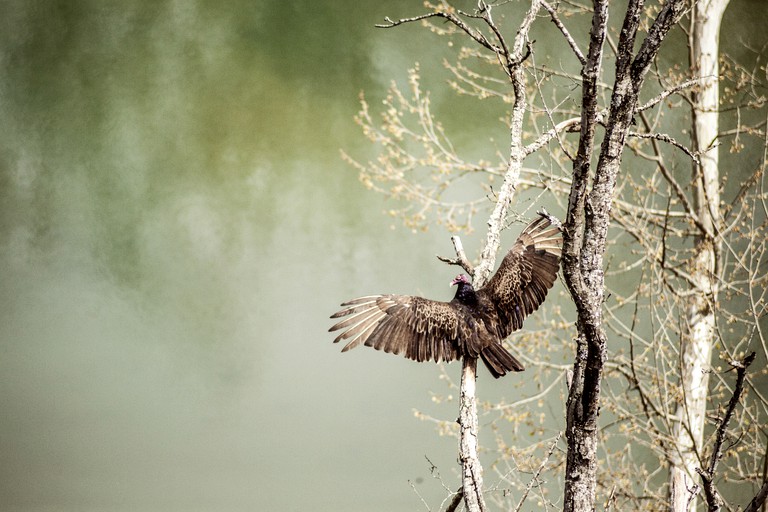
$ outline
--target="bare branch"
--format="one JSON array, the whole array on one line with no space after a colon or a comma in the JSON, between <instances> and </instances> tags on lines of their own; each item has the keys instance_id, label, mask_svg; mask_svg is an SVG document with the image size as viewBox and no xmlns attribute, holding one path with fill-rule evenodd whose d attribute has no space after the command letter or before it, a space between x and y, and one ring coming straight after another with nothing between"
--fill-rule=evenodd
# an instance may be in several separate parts
<instances>
[{"instance_id":1,"label":"bare branch","mask_svg":"<svg viewBox=\"0 0 768 512\"><path fill-rule=\"evenodd\" d=\"M650 100L636 108L636 112L642 112L653 107L668 97L683 90L691 87L701 82L700 78L688 80L664 91Z\"/></svg>"},{"instance_id":2,"label":"bare branch","mask_svg":"<svg viewBox=\"0 0 768 512\"><path fill-rule=\"evenodd\" d=\"M478 456L478 439L477 424L478 426L476 395L476 377L477 359L465 356L462 360L462 372L460 392L460 408L458 421L460 430L460 444L459 456L462 468L463 495L468 509L473 512L484 512L486 507L483 495L483 487L482 468Z\"/></svg>"},{"instance_id":3,"label":"bare branch","mask_svg":"<svg viewBox=\"0 0 768 512\"><path fill-rule=\"evenodd\" d=\"M662 43L670 29L678 22L684 11L687 2L677 1L669 1L664 3L660 11L649 30L636 56L632 59L631 68L631 74L634 80L640 79L647 71L651 63L655 58Z\"/></svg>"},{"instance_id":4,"label":"bare branch","mask_svg":"<svg viewBox=\"0 0 768 512\"><path fill-rule=\"evenodd\" d=\"M701 232L712 236L695 209L684 190L664 163L661 157L661 151L658 146L656 138L651 137L653 147L655 154L655 160L662 175L675 193L675 195L682 205L688 216L696 225L701 231ZM647 130L651 127L642 111L639 115ZM691 152L687 148L683 150L687 154ZM698 159L693 162L700 163Z\"/></svg>"},{"instance_id":5,"label":"bare branch","mask_svg":"<svg viewBox=\"0 0 768 512\"><path fill-rule=\"evenodd\" d=\"M715 443L712 448L712 452L709 463L706 469L696 468L697 473L699 474L702 480L709 511L716 512L722 508L723 504L722 498L714 485L713 480L717 466L723 455L723 443L725 439L727 429L743 390L747 370L756 357L756 353L753 352L740 361L735 361L731 362L732 367L737 369L737 378L734 390L728 404L724 415L719 423L716 433Z\"/></svg>"},{"instance_id":6,"label":"bare branch","mask_svg":"<svg viewBox=\"0 0 768 512\"><path fill-rule=\"evenodd\" d=\"M541 3L542 7L549 13L553 23L559 29L574 52L580 63L584 66L587 62L587 60L570 33L559 18L557 14L557 10L547 3L546 1L542 0Z\"/></svg>"},{"instance_id":7,"label":"bare branch","mask_svg":"<svg viewBox=\"0 0 768 512\"><path fill-rule=\"evenodd\" d=\"M557 436L550 445L550 447L546 455L538 468L526 487L514 511L515 512L519 512L525 501L532 487L538 480L540 475L553 453L562 435L562 432L558 432Z\"/></svg>"},{"instance_id":8,"label":"bare branch","mask_svg":"<svg viewBox=\"0 0 768 512\"><path fill-rule=\"evenodd\" d=\"M455 512L458 508L462 501L463 497L463 487L460 487L455 493L453 498L446 508L444 512Z\"/></svg>"},{"instance_id":9,"label":"bare branch","mask_svg":"<svg viewBox=\"0 0 768 512\"><path fill-rule=\"evenodd\" d=\"M677 141L669 135L660 133L643 133L631 131L627 134L632 137L647 139L653 139L665 142L681 150L697 164L700 162L698 154L695 153L685 146Z\"/></svg>"},{"instance_id":10,"label":"bare branch","mask_svg":"<svg viewBox=\"0 0 768 512\"><path fill-rule=\"evenodd\" d=\"M389 17L385 17L385 24L380 24L374 25L378 28L392 28L403 24L410 23L436 17L443 18L450 22L463 31L479 44L484 47L496 53L502 52L502 49L492 44L483 34L466 23L460 18L451 12L441 11L437 11L407 18L402 18L397 20L393 20Z\"/></svg>"},{"instance_id":11,"label":"bare branch","mask_svg":"<svg viewBox=\"0 0 768 512\"><path fill-rule=\"evenodd\" d=\"M768 497L768 481L765 481L759 491L743 511L744 512L759 512Z\"/></svg>"},{"instance_id":12,"label":"bare branch","mask_svg":"<svg viewBox=\"0 0 768 512\"><path fill-rule=\"evenodd\" d=\"M450 237L458 258L453 259L444 257L438 255L437 258L441 261L452 265L456 265L460 266L468 273L470 277L474 277L474 270L473 266L466 256L460 237L456 235Z\"/></svg>"},{"instance_id":13,"label":"bare branch","mask_svg":"<svg viewBox=\"0 0 768 512\"><path fill-rule=\"evenodd\" d=\"M557 125L541 135L533 142L524 147L523 151L526 156L531 154L537 151L547 144L548 142L559 134L568 131L578 131L580 126L580 118L571 118L557 124Z\"/></svg>"}]
</instances>

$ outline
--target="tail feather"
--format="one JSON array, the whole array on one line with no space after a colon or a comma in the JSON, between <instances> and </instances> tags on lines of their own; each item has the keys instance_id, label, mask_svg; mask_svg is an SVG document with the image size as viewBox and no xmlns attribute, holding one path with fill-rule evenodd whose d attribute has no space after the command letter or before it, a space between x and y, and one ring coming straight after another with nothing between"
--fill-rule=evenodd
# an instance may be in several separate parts
<instances>
[{"instance_id":1,"label":"tail feather","mask_svg":"<svg viewBox=\"0 0 768 512\"><path fill-rule=\"evenodd\" d=\"M480 354L483 361L495 379L503 376L510 371L516 371L514 372L524 371L524 366L499 343L492 343L483 349Z\"/></svg>"}]
</instances>

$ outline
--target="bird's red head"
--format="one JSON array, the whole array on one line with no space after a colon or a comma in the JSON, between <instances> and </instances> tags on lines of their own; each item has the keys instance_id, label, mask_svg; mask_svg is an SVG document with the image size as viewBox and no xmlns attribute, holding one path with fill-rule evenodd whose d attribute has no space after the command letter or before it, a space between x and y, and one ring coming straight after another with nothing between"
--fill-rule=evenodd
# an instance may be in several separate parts
<instances>
[{"instance_id":1,"label":"bird's red head","mask_svg":"<svg viewBox=\"0 0 768 512\"><path fill-rule=\"evenodd\" d=\"M460 274L454 278L451 282L450 285L452 286L457 285L461 283L468 284L470 284L469 278L465 275L464 274Z\"/></svg>"}]
</instances>

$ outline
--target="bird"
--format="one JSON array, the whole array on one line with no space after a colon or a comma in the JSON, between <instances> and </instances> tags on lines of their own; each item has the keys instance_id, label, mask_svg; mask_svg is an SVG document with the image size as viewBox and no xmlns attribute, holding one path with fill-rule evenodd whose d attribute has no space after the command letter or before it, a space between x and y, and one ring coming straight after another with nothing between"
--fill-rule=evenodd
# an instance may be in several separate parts
<instances>
[{"instance_id":1,"label":"bird","mask_svg":"<svg viewBox=\"0 0 768 512\"><path fill-rule=\"evenodd\" d=\"M523 325L523 320L541 305L556 279L562 252L562 229L559 221L546 213L539 213L538 217L525 227L503 259L498 269L485 285L475 291L468 276L460 274L451 281L451 286L457 286L454 298L448 302L432 300L418 296L389 294L363 296L340 304L344 308L331 315L331 319L342 319L329 328L329 332L341 331L333 343L344 342L343 353L362 344L417 361L448 362L466 357L482 359L492 376L498 379L510 372L524 371L524 365L503 347L502 341Z\"/></svg>"}]
</instances>

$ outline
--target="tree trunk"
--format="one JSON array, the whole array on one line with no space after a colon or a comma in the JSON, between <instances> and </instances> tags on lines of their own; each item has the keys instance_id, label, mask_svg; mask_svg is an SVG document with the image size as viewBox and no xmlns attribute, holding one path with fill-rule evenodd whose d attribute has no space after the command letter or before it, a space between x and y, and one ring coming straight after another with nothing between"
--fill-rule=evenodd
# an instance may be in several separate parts
<instances>
[{"instance_id":1,"label":"tree trunk","mask_svg":"<svg viewBox=\"0 0 768 512\"><path fill-rule=\"evenodd\" d=\"M693 174L694 205L700 232L695 241L695 254L690 273L693 283L693 291L686 315L680 350L681 378L680 387L682 395L676 411L673 432L675 450L671 457L670 486L670 504L672 512L682 512L695 507L695 497L691 491L694 487L696 467L700 466L697 451L701 449L703 441L709 375L706 371L710 364L712 347L715 340L715 323L714 308L717 292L716 278L720 248L717 234L719 223L719 175L717 146L713 148L718 132L719 92L719 33L723 13L729 0L701 0L694 3L690 35L691 66L695 75L701 77L700 85L693 95L693 147L699 153L700 164L694 163Z\"/></svg>"},{"instance_id":2,"label":"tree trunk","mask_svg":"<svg viewBox=\"0 0 768 512\"><path fill-rule=\"evenodd\" d=\"M484 512L486 508L483 496L482 468L478 456L478 431L477 426L478 422L475 390L476 386L476 377L477 359L469 358L464 358L462 362L462 368L459 422L460 428L460 458L462 469L462 485L465 504L469 512Z\"/></svg>"},{"instance_id":3,"label":"tree trunk","mask_svg":"<svg viewBox=\"0 0 768 512\"><path fill-rule=\"evenodd\" d=\"M583 87L581 131L578 151L574 166L564 238L563 269L565 280L577 309L577 352L567 405L566 430L567 447L564 501L564 512L586 512L595 510L598 426L602 372L606 356L606 332L603 324L604 278L604 255L612 202L626 137L630 129L644 78L669 30L679 21L684 5L683 0L671 0L665 3L650 28L638 51L634 53L643 5L643 0L629 0L617 48L616 71L609 113L591 188L588 194L590 161L597 118L597 99L595 85L598 79L608 13L607 0L595 0L588 59L582 71Z\"/></svg>"},{"instance_id":4,"label":"tree trunk","mask_svg":"<svg viewBox=\"0 0 768 512\"><path fill-rule=\"evenodd\" d=\"M608 3L595 1L589 49L585 65L582 70L583 86L582 96L581 127L578 152L574 165L573 178L565 227L563 258L563 272L567 286L576 305L578 314L577 326L578 330L577 349L567 403L566 418L566 432L567 450L564 495L564 511L569 512L593 510L596 490L597 449L597 406L599 398L599 387L604 357L604 346L589 339L588 326L594 334L594 321L602 332L601 318L595 316L601 313L603 288L591 289L585 284L582 266L582 252L586 245L585 237L591 236L585 230L590 161L593 150L598 114L597 84L600 78L604 43L608 18ZM590 374L591 386L585 383L585 374ZM600 297L589 297L596 292Z\"/></svg>"},{"instance_id":5,"label":"tree trunk","mask_svg":"<svg viewBox=\"0 0 768 512\"><path fill-rule=\"evenodd\" d=\"M531 6L519 28L511 53L505 50L502 58L506 63L505 68L508 73L514 94L509 130L510 142L510 154L503 182L499 191L498 198L487 224L486 242L482 251L479 265L474 269L473 284L477 289L487 283L494 267L496 255L499 249L501 234L517 185L525 156L522 143L523 123L527 108L524 71L521 65L524 60L523 53L528 41L528 33L540 6L539 0L531 0ZM460 424L460 457L462 465L462 486L466 508L470 512L484 512L486 508L483 497L482 469L477 452L478 440L478 423L475 391L477 359L464 359L462 370L459 426ZM495 29L488 6L485 6L484 14L487 24Z\"/></svg>"}]
</instances>

